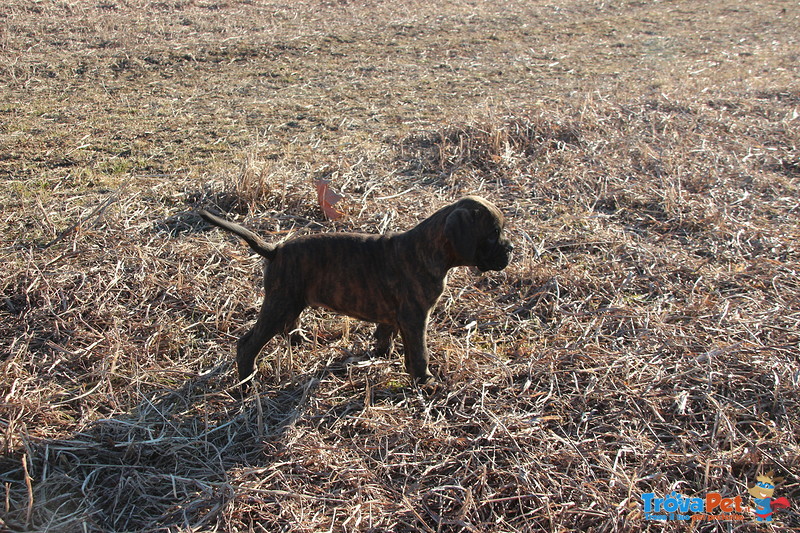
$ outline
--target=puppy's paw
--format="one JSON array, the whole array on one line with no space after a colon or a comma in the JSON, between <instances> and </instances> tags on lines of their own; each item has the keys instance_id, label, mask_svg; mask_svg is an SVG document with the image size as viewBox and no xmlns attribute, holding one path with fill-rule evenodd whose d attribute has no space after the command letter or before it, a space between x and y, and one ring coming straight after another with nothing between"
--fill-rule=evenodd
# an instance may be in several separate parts
<instances>
[{"instance_id":1,"label":"puppy's paw","mask_svg":"<svg viewBox=\"0 0 800 533\"><path fill-rule=\"evenodd\" d=\"M367 352L368 357L375 359L387 359L391 350L390 347L381 346L377 346L372 350Z\"/></svg>"},{"instance_id":2,"label":"puppy's paw","mask_svg":"<svg viewBox=\"0 0 800 533\"><path fill-rule=\"evenodd\" d=\"M238 401L244 401L250 394L253 389L252 385L256 374L254 372L247 377L240 381L230 389L228 391L232 398Z\"/></svg>"},{"instance_id":3,"label":"puppy's paw","mask_svg":"<svg viewBox=\"0 0 800 533\"><path fill-rule=\"evenodd\" d=\"M298 331L294 331L288 335L288 341L291 347L297 346L307 342L308 339L301 333Z\"/></svg>"},{"instance_id":4,"label":"puppy's paw","mask_svg":"<svg viewBox=\"0 0 800 533\"><path fill-rule=\"evenodd\" d=\"M423 378L414 378L413 382L415 387L422 392L429 394L433 394L443 389L444 388L444 384L437 380L434 376L430 374L426 374Z\"/></svg>"}]
</instances>

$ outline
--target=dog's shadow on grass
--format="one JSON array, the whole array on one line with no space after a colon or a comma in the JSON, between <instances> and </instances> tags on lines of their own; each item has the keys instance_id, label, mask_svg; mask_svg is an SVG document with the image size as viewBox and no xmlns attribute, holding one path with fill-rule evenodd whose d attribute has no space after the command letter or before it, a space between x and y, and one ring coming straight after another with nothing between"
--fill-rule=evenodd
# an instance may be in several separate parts
<instances>
[{"instance_id":1,"label":"dog's shadow on grass","mask_svg":"<svg viewBox=\"0 0 800 533\"><path fill-rule=\"evenodd\" d=\"M239 401L220 391L220 376L227 375L230 365L226 364L188 382L179 390L164 392L144 401L128 414L98 421L70 438L26 443L24 449L0 458L0 481L6 485L6 511L0 525L15 531L137 531L194 529L215 521L238 492L230 481L232 471L267 466L272 460L270 451L278 447L285 431L301 415L306 399L330 368L297 378L290 384L271 389L262 387L259 393Z\"/></svg>"}]
</instances>

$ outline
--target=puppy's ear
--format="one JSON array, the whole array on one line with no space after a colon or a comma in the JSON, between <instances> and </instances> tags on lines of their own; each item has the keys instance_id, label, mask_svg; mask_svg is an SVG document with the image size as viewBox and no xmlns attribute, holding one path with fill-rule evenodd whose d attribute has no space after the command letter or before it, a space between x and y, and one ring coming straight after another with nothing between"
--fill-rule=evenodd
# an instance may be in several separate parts
<instances>
[{"instance_id":1,"label":"puppy's ear","mask_svg":"<svg viewBox=\"0 0 800 533\"><path fill-rule=\"evenodd\" d=\"M473 212L464 208L458 208L448 215L446 219L444 228L445 236L452 245L459 256L465 261L469 263L474 261L477 243L472 231L475 223L475 218Z\"/></svg>"}]
</instances>

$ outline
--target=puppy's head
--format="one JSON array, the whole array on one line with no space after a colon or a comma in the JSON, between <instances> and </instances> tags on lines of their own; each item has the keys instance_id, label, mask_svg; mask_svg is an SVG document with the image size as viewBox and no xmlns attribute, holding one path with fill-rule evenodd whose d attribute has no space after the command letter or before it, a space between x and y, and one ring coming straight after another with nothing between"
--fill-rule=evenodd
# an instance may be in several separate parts
<instances>
[{"instance_id":1,"label":"puppy's head","mask_svg":"<svg viewBox=\"0 0 800 533\"><path fill-rule=\"evenodd\" d=\"M447 216L445 223L445 235L462 261L464 265L476 266L482 272L493 270L500 271L508 265L513 247L509 240L503 234L505 223L503 215L494 205L482 198L475 196L469 196L460 200L451 206L452 210Z\"/></svg>"}]
</instances>

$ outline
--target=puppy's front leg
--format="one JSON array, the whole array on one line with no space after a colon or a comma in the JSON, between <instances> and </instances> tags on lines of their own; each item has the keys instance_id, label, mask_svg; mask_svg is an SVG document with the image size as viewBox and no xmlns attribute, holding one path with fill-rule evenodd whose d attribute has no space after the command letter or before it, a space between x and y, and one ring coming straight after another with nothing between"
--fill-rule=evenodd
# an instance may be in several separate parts
<instances>
[{"instance_id":1,"label":"puppy's front leg","mask_svg":"<svg viewBox=\"0 0 800 533\"><path fill-rule=\"evenodd\" d=\"M415 315L408 317L404 317L399 326L404 348L404 355L406 371L411 375L415 383L420 384L424 384L431 380L433 376L428 369L429 356L426 341L426 333L428 318L426 313L421 316Z\"/></svg>"}]
</instances>

